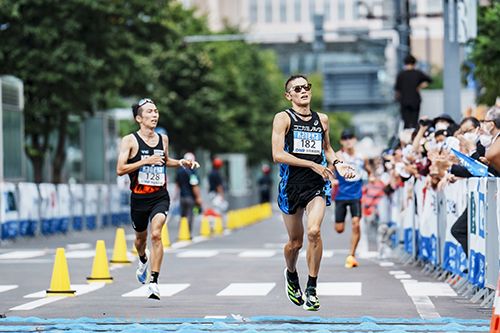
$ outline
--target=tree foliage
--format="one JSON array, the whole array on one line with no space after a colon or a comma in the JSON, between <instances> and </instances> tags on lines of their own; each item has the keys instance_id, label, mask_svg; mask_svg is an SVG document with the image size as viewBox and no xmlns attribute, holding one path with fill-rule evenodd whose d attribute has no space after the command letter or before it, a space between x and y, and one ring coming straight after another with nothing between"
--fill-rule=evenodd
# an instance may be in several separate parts
<instances>
[{"instance_id":1,"label":"tree foliage","mask_svg":"<svg viewBox=\"0 0 500 333\"><path fill-rule=\"evenodd\" d=\"M478 30L477 37L472 43L472 50L470 54L471 60L475 66L475 76L479 81L482 86L481 93L478 99L478 103L489 105L494 105L497 97L500 96L500 82L498 79L500 76L500 3L497 1L492 1L490 6L482 6L478 7L478 13L477 18Z\"/></svg>"}]
</instances>

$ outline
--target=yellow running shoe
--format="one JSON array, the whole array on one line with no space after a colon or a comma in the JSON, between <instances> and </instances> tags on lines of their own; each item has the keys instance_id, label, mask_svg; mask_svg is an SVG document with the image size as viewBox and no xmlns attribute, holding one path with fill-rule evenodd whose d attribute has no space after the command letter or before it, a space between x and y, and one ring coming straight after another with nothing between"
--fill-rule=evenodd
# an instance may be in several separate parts
<instances>
[{"instance_id":1,"label":"yellow running shoe","mask_svg":"<svg viewBox=\"0 0 500 333\"><path fill-rule=\"evenodd\" d=\"M345 267L348 268L356 267L358 266L358 262L357 261L353 255L349 255L346 259Z\"/></svg>"}]
</instances>

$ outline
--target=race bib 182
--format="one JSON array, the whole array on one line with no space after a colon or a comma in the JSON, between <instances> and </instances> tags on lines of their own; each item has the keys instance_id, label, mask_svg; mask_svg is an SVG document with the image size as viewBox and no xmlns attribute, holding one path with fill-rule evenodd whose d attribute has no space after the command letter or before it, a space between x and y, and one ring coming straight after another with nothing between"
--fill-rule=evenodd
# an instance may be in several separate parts
<instances>
[{"instance_id":1,"label":"race bib 182","mask_svg":"<svg viewBox=\"0 0 500 333\"><path fill-rule=\"evenodd\" d=\"M322 149L322 134L317 132L293 131L294 139L294 146L293 153L309 154L316 155L321 155Z\"/></svg>"}]
</instances>

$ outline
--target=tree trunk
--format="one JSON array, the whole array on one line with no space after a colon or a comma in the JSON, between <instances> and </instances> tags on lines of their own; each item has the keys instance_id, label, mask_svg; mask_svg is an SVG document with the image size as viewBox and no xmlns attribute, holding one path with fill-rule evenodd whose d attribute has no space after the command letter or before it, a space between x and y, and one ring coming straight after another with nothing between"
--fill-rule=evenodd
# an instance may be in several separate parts
<instances>
[{"instance_id":1,"label":"tree trunk","mask_svg":"<svg viewBox=\"0 0 500 333\"><path fill-rule=\"evenodd\" d=\"M53 170L53 183L57 184L61 183L62 175L62 170L65 162L66 154L65 146L66 142L67 131L68 115L66 114L61 115L61 120L59 124L58 133L58 139L54 158L52 172Z\"/></svg>"},{"instance_id":2,"label":"tree trunk","mask_svg":"<svg viewBox=\"0 0 500 333\"><path fill-rule=\"evenodd\" d=\"M33 166L34 176L34 181L37 185L38 184L43 182L43 170L44 158L36 156L28 156Z\"/></svg>"}]
</instances>

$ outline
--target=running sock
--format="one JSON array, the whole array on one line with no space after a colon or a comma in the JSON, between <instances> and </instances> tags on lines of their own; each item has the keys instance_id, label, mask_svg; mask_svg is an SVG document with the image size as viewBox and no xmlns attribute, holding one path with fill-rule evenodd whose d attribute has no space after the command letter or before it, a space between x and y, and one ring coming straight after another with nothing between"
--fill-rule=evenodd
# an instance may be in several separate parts
<instances>
[{"instance_id":1,"label":"running sock","mask_svg":"<svg viewBox=\"0 0 500 333\"><path fill-rule=\"evenodd\" d=\"M148 259L146 253L142 256L139 256L140 261L144 264L146 263Z\"/></svg>"},{"instance_id":2,"label":"running sock","mask_svg":"<svg viewBox=\"0 0 500 333\"><path fill-rule=\"evenodd\" d=\"M314 277L308 276L308 279L307 286L316 287L317 285L317 277Z\"/></svg>"},{"instance_id":3,"label":"running sock","mask_svg":"<svg viewBox=\"0 0 500 333\"><path fill-rule=\"evenodd\" d=\"M150 282L153 283L158 283L158 280L159 272L151 272L151 278Z\"/></svg>"},{"instance_id":4,"label":"running sock","mask_svg":"<svg viewBox=\"0 0 500 333\"><path fill-rule=\"evenodd\" d=\"M294 282L298 281L298 276L297 271L293 272L294 273L290 272L287 268L287 275L290 280Z\"/></svg>"}]
</instances>

